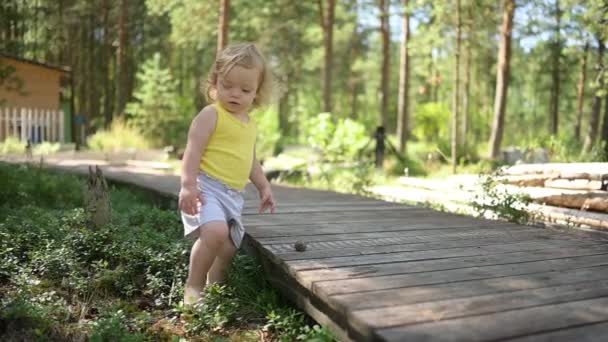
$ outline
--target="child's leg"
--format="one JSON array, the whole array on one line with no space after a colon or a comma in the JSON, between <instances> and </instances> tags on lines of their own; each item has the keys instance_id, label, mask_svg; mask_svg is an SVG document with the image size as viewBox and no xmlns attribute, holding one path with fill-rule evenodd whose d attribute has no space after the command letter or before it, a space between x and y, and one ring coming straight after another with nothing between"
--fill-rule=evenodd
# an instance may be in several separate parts
<instances>
[{"instance_id":1,"label":"child's leg","mask_svg":"<svg viewBox=\"0 0 608 342\"><path fill-rule=\"evenodd\" d=\"M213 263L225 242L229 242L228 227L226 223L222 221L212 221L204 225L199 228L199 237L194 244L191 251L190 259L189 272L184 292L184 304L193 304L197 302L200 297L200 294L206 281L206 276Z\"/></svg>"},{"instance_id":2,"label":"child's leg","mask_svg":"<svg viewBox=\"0 0 608 342\"><path fill-rule=\"evenodd\" d=\"M225 281L225 277L227 272L230 267L233 258L237 250L232 241L229 238L221 247L209 271L208 275L207 284L221 283Z\"/></svg>"}]
</instances>

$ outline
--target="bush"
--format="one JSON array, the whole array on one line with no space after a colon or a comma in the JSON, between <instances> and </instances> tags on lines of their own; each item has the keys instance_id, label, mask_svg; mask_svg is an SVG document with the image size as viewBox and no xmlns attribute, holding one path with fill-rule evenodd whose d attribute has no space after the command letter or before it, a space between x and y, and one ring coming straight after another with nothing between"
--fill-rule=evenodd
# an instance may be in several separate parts
<instances>
[{"instance_id":1,"label":"bush","mask_svg":"<svg viewBox=\"0 0 608 342\"><path fill-rule=\"evenodd\" d=\"M493 174L480 176L481 189L480 193L476 194L470 204L477 215L481 217L500 218L512 222L520 224L526 224L530 219L530 215L527 209L528 205L531 201L530 197L524 194L512 193L497 186L501 184L495 179L501 175L498 171Z\"/></svg>"},{"instance_id":2,"label":"bush","mask_svg":"<svg viewBox=\"0 0 608 342\"><path fill-rule=\"evenodd\" d=\"M278 141L281 137L278 126L277 112L270 109L263 111L256 111L254 116L257 127L257 132L256 155L258 160L263 160L267 158L272 157L275 153Z\"/></svg>"},{"instance_id":3,"label":"bush","mask_svg":"<svg viewBox=\"0 0 608 342\"><path fill-rule=\"evenodd\" d=\"M170 70L163 68L161 64L160 54L156 53L153 58L146 61L137 75L139 85L133 96L137 100L127 105L126 110L129 116L129 121L155 146L164 146L169 145L176 146L185 144L189 125L193 116L194 108L191 102L184 98L179 98L177 90L177 84L172 78Z\"/></svg>"},{"instance_id":4,"label":"bush","mask_svg":"<svg viewBox=\"0 0 608 342\"><path fill-rule=\"evenodd\" d=\"M435 144L435 145L444 147L445 145L449 146L449 141L448 137L450 136L449 123L451 114L445 103L437 103L433 102L419 105L416 108L416 113L414 114L415 122L412 133L418 140ZM441 151L445 153L450 149Z\"/></svg>"},{"instance_id":5,"label":"bush","mask_svg":"<svg viewBox=\"0 0 608 342\"><path fill-rule=\"evenodd\" d=\"M24 166L17 167L0 163L0 207L6 206L13 208L29 205L34 206L43 206L53 208L68 208L81 205L82 199L82 185L76 177L49 173L36 167ZM0 211L0 220L10 213L7 209Z\"/></svg>"},{"instance_id":6,"label":"bush","mask_svg":"<svg viewBox=\"0 0 608 342\"><path fill-rule=\"evenodd\" d=\"M42 142L42 143L34 145L33 150L33 154L36 155L46 155L58 152L60 149L61 145L60 143Z\"/></svg>"},{"instance_id":7,"label":"bush","mask_svg":"<svg viewBox=\"0 0 608 342\"><path fill-rule=\"evenodd\" d=\"M119 119L115 119L112 123L110 130L100 130L88 138L87 142L90 149L100 151L111 151L128 148L135 148L144 149L149 147L150 145L144 137L138 130Z\"/></svg>"},{"instance_id":8,"label":"bush","mask_svg":"<svg viewBox=\"0 0 608 342\"><path fill-rule=\"evenodd\" d=\"M360 150L369 143L370 136L363 125L350 119L338 119L335 124L330 113L322 113L305 121L303 134L307 137L307 144L323 152L326 160L333 161L350 161L354 160Z\"/></svg>"},{"instance_id":9,"label":"bush","mask_svg":"<svg viewBox=\"0 0 608 342\"><path fill-rule=\"evenodd\" d=\"M11 136L9 136L2 142L0 142L0 155L4 155L14 153L24 153L25 151L26 144L21 142L21 140L15 137Z\"/></svg>"}]
</instances>

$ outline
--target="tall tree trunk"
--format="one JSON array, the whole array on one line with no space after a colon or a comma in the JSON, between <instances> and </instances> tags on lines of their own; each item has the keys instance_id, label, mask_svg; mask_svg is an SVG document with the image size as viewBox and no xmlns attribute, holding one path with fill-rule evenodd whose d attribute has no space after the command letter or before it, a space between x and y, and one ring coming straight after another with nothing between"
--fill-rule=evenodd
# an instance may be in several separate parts
<instances>
[{"instance_id":1,"label":"tall tree trunk","mask_svg":"<svg viewBox=\"0 0 608 342\"><path fill-rule=\"evenodd\" d=\"M561 20L562 12L560 8L560 0L555 0L556 25L555 28L555 40L552 49L552 84L550 96L550 118L551 126L550 131L552 135L558 135L559 119L559 107L560 85L560 68L561 46Z\"/></svg>"},{"instance_id":2,"label":"tall tree trunk","mask_svg":"<svg viewBox=\"0 0 608 342\"><path fill-rule=\"evenodd\" d=\"M230 0L220 0L220 6L219 19L218 30L217 49L217 53L218 53L225 48L228 42L229 22L229 16Z\"/></svg>"},{"instance_id":3,"label":"tall tree trunk","mask_svg":"<svg viewBox=\"0 0 608 342\"><path fill-rule=\"evenodd\" d=\"M389 0L379 0L380 20L380 29L382 40L382 45L383 57L381 75L381 105L380 109L381 115L381 125L386 128L388 121L389 88L390 80L390 43L389 12Z\"/></svg>"},{"instance_id":4,"label":"tall tree trunk","mask_svg":"<svg viewBox=\"0 0 608 342\"><path fill-rule=\"evenodd\" d=\"M456 5L456 39L455 62L454 72L455 72L454 80L453 101L451 136L451 152L452 172L456 174L456 169L458 162L458 145L459 139L458 135L459 131L459 122L460 78L460 61L461 39L461 5L460 0L456 0Z\"/></svg>"},{"instance_id":5,"label":"tall tree trunk","mask_svg":"<svg viewBox=\"0 0 608 342\"><path fill-rule=\"evenodd\" d=\"M111 50L110 29L109 19L110 9L109 0L103 0L103 27L104 32L103 47L103 65L102 67L103 71L104 105L104 124L105 128L109 128L111 124L112 120L111 102L110 73Z\"/></svg>"},{"instance_id":6,"label":"tall tree trunk","mask_svg":"<svg viewBox=\"0 0 608 342\"><path fill-rule=\"evenodd\" d=\"M494 117L491 136L489 143L489 158L494 159L498 156L503 136L505 113L508 90L511 50L511 37L513 25L513 19L516 5L514 0L504 0L503 19L501 31L501 38L497 68L496 87L494 110Z\"/></svg>"},{"instance_id":7,"label":"tall tree trunk","mask_svg":"<svg viewBox=\"0 0 608 342\"><path fill-rule=\"evenodd\" d=\"M128 31L128 22L129 17L128 8L128 0L121 0L119 17L117 58L116 97L117 101L116 108L116 116L122 116L127 100L128 76L128 63L127 59L128 39L129 34Z\"/></svg>"},{"instance_id":8,"label":"tall tree trunk","mask_svg":"<svg viewBox=\"0 0 608 342\"><path fill-rule=\"evenodd\" d=\"M601 97L596 94L593 100L591 115L589 121L588 129L583 148L583 153L587 153L590 152L595 142L600 121ZM598 51L598 65L597 69L598 69L600 73L603 68L603 57L605 49L605 46L600 36L596 37L599 46ZM602 80L600 77L600 83L599 87L600 89L604 86Z\"/></svg>"},{"instance_id":9,"label":"tall tree trunk","mask_svg":"<svg viewBox=\"0 0 608 342\"><path fill-rule=\"evenodd\" d=\"M589 47L589 42L586 42L584 48L582 59L580 75L579 81L577 89L577 113L575 127L575 135L576 141L580 141L581 135L581 125L583 113L583 108L585 91L586 75L587 63L587 59Z\"/></svg>"},{"instance_id":10,"label":"tall tree trunk","mask_svg":"<svg viewBox=\"0 0 608 342\"><path fill-rule=\"evenodd\" d=\"M436 89L435 80L435 70L433 52L433 48L431 47L428 53L429 62L428 67L428 74L426 84L429 88L425 89L426 92L426 101L429 102L433 101L433 102L437 101L435 89ZM429 2L430 10L430 18L428 24L425 26L432 27L435 25L435 15L434 11L435 9L433 2Z\"/></svg>"},{"instance_id":11,"label":"tall tree trunk","mask_svg":"<svg viewBox=\"0 0 608 342\"><path fill-rule=\"evenodd\" d=\"M290 132L289 127L289 106L290 86L289 84L290 80L288 75L284 75L282 82L285 86L285 91L281 95L278 105L279 133L280 131L281 136L289 136Z\"/></svg>"},{"instance_id":12,"label":"tall tree trunk","mask_svg":"<svg viewBox=\"0 0 608 342\"><path fill-rule=\"evenodd\" d=\"M87 110L89 116L89 120L87 120L87 130L85 131L88 135L91 122L99 117L100 109L99 86L98 88L99 80L98 60L94 57L97 55L97 46L95 38L95 32L96 26L95 17L93 14L97 10L96 5L92 4L91 13L88 18L88 24L89 26L87 36L88 41L86 46L88 51L89 57L87 65L87 75L86 79L88 91Z\"/></svg>"},{"instance_id":13,"label":"tall tree trunk","mask_svg":"<svg viewBox=\"0 0 608 342\"><path fill-rule=\"evenodd\" d=\"M409 23L410 17L408 10L408 0L402 0L403 13L402 26L402 39L400 55L400 70L399 87L398 110L397 135L399 140L399 152L403 154L407 152L406 145L408 136L409 126L408 124L409 120L409 75L409 52L408 47L410 35Z\"/></svg>"},{"instance_id":14,"label":"tall tree trunk","mask_svg":"<svg viewBox=\"0 0 608 342\"><path fill-rule=\"evenodd\" d=\"M464 61L464 78L463 83L464 89L462 111L462 128L461 137L462 145L466 150L468 142L469 121L470 99L470 90L471 68L471 57L472 49L471 51L473 28L473 20L472 5L467 5L467 21L466 25L467 29L467 34Z\"/></svg>"},{"instance_id":15,"label":"tall tree trunk","mask_svg":"<svg viewBox=\"0 0 608 342\"><path fill-rule=\"evenodd\" d=\"M357 112L358 104L358 93L359 95L358 86L358 80L354 80L351 84L350 88L351 94L351 113L350 115L351 119L356 120L358 119L358 110ZM359 76L354 76L357 77Z\"/></svg>"},{"instance_id":16,"label":"tall tree trunk","mask_svg":"<svg viewBox=\"0 0 608 342\"><path fill-rule=\"evenodd\" d=\"M602 128L602 140L604 143L604 158L608 157L608 93L604 98L604 114Z\"/></svg>"},{"instance_id":17,"label":"tall tree trunk","mask_svg":"<svg viewBox=\"0 0 608 342\"><path fill-rule=\"evenodd\" d=\"M322 69L322 96L323 100L322 109L325 112L332 112L332 90L331 92L332 76L331 74L333 62L333 31L335 12L335 0L318 0L321 27L323 31L324 53L324 63ZM327 7L326 9L323 3L327 3Z\"/></svg>"}]
</instances>

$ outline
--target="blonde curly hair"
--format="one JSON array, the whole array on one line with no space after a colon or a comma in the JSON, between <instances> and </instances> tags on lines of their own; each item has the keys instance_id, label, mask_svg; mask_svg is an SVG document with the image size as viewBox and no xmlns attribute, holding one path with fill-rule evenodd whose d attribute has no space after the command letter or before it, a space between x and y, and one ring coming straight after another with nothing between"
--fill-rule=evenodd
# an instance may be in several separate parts
<instances>
[{"instance_id":1,"label":"blonde curly hair","mask_svg":"<svg viewBox=\"0 0 608 342\"><path fill-rule=\"evenodd\" d=\"M269 104L272 96L272 73L264 57L257 47L252 43L241 43L229 45L220 52L212 66L206 81L203 91L209 101L216 101L216 84L220 75L224 76L236 65L250 69L253 68L258 68L260 72L259 82L256 95L253 104L253 108L259 108Z\"/></svg>"}]
</instances>

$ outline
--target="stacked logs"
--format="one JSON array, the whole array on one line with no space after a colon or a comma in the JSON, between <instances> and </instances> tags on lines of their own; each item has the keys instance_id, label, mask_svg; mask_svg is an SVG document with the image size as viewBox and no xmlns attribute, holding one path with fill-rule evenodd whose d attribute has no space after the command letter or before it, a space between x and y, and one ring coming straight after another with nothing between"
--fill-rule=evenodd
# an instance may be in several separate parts
<instances>
[{"instance_id":1,"label":"stacked logs","mask_svg":"<svg viewBox=\"0 0 608 342\"><path fill-rule=\"evenodd\" d=\"M608 163L550 163L548 164L525 164L512 166L502 170L501 181L521 192L528 194L536 204L536 208L545 216L567 216L569 221L582 224L596 228L608 229L608 168Z\"/></svg>"}]
</instances>

